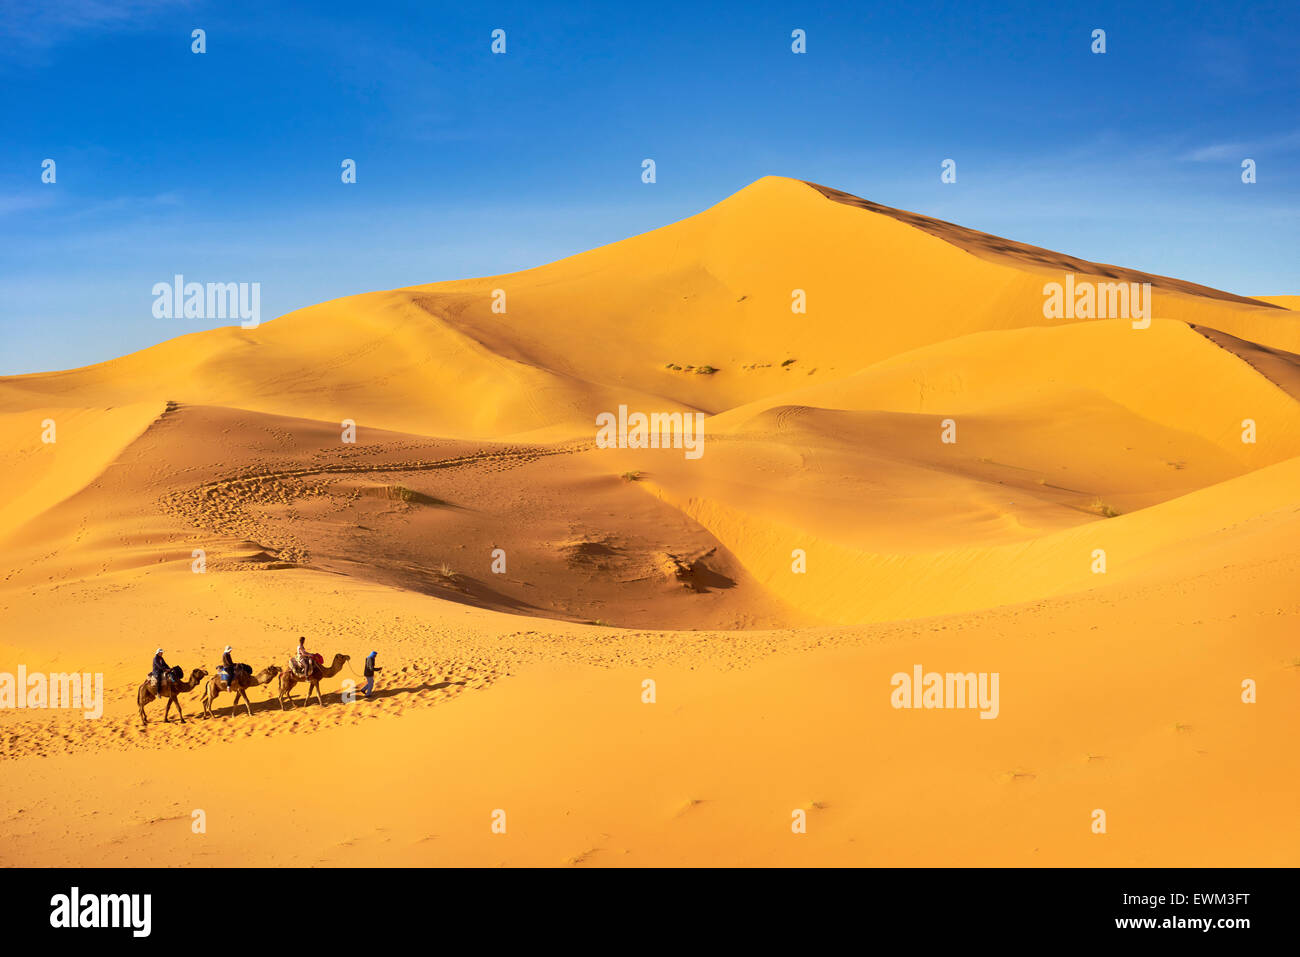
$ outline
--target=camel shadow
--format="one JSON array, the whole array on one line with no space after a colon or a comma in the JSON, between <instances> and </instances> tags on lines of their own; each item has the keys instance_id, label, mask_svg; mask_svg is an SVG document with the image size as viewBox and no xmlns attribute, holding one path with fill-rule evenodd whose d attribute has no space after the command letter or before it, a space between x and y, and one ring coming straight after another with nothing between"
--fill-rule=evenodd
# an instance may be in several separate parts
<instances>
[{"instance_id":1,"label":"camel shadow","mask_svg":"<svg viewBox=\"0 0 1300 957\"><path fill-rule=\"evenodd\" d=\"M439 690L452 686L464 686L468 683L464 680L427 682L401 687L374 689L368 699L360 692L363 682L359 681L350 693L355 696L352 702L343 701L344 690L322 691L322 698L325 706L370 701L416 693L426 690ZM266 700L252 702L252 716L257 717L260 713L281 713L278 697L273 696ZM250 717L241 701L235 715L231 715L229 702L219 699L213 710L215 718ZM282 711L286 713L305 707L300 697ZM310 702L311 706L320 707L313 696ZM201 719L205 718L200 707L197 717Z\"/></svg>"},{"instance_id":2,"label":"camel shadow","mask_svg":"<svg viewBox=\"0 0 1300 957\"><path fill-rule=\"evenodd\" d=\"M398 688L376 688L368 698L357 692L357 701L382 699L399 695L415 693L425 690L439 690L452 686L465 686L467 681L441 681L432 683L423 683L413 686Z\"/></svg>"}]
</instances>

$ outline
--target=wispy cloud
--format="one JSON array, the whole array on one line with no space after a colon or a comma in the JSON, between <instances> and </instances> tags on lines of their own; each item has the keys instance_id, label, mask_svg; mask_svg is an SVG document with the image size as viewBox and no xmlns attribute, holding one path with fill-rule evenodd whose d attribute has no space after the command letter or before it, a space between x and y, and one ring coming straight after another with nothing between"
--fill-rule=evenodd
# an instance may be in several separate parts
<instances>
[{"instance_id":1,"label":"wispy cloud","mask_svg":"<svg viewBox=\"0 0 1300 957\"><path fill-rule=\"evenodd\" d=\"M81 198L65 193L56 194L51 188L34 192L0 194L0 217L39 211L42 219L46 224L54 222L68 224L110 216L120 219L169 210L184 205L184 198L179 191L171 191L147 195L125 195L88 199Z\"/></svg>"},{"instance_id":2,"label":"wispy cloud","mask_svg":"<svg viewBox=\"0 0 1300 957\"><path fill-rule=\"evenodd\" d=\"M1288 153L1300 148L1300 130L1288 133L1274 135L1243 141L1223 142L1207 145L1191 150L1180 157L1183 161L1198 162L1221 162L1241 159L1256 154L1269 154Z\"/></svg>"},{"instance_id":3,"label":"wispy cloud","mask_svg":"<svg viewBox=\"0 0 1300 957\"><path fill-rule=\"evenodd\" d=\"M16 213L49 207L53 204L53 198L47 195L27 193L19 194L0 194L0 217Z\"/></svg>"},{"instance_id":4,"label":"wispy cloud","mask_svg":"<svg viewBox=\"0 0 1300 957\"><path fill-rule=\"evenodd\" d=\"M1250 148L1246 144L1238 142L1207 145L1193 150L1183 156L1184 160L1194 162L1217 162L1238 159L1246 155Z\"/></svg>"},{"instance_id":5,"label":"wispy cloud","mask_svg":"<svg viewBox=\"0 0 1300 957\"><path fill-rule=\"evenodd\" d=\"M191 0L14 0L0 6L0 37L11 43L39 48L53 46L79 33L133 28L141 25L162 11L192 6Z\"/></svg>"}]
</instances>

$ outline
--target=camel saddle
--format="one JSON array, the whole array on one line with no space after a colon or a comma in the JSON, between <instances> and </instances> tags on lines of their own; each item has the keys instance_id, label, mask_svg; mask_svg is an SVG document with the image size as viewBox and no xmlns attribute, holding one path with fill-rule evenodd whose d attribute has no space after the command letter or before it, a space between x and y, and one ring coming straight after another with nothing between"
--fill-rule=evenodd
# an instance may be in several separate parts
<instances>
[{"instance_id":1,"label":"camel saddle","mask_svg":"<svg viewBox=\"0 0 1300 957\"><path fill-rule=\"evenodd\" d=\"M295 676L305 679L312 677L322 672L323 658L320 654L311 654L311 660L304 664L296 656L289 661L289 668Z\"/></svg>"},{"instance_id":2,"label":"camel saddle","mask_svg":"<svg viewBox=\"0 0 1300 957\"><path fill-rule=\"evenodd\" d=\"M224 666L218 666L218 675L228 684L232 682L238 677L251 677L253 673L250 665L241 662L235 664L233 674Z\"/></svg>"},{"instance_id":3,"label":"camel saddle","mask_svg":"<svg viewBox=\"0 0 1300 957\"><path fill-rule=\"evenodd\" d=\"M183 680L184 674L182 667L177 666L170 669L164 676L165 680L173 684L178 684ZM152 693L158 695L162 693L162 689L158 689L155 677L152 672L148 676L148 685Z\"/></svg>"}]
</instances>

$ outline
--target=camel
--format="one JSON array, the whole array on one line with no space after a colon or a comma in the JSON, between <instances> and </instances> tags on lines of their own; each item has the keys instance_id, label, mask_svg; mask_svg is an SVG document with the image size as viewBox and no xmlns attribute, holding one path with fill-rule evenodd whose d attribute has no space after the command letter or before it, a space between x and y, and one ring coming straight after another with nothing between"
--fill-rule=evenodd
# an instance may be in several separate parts
<instances>
[{"instance_id":1,"label":"camel","mask_svg":"<svg viewBox=\"0 0 1300 957\"><path fill-rule=\"evenodd\" d=\"M219 674L209 678L205 686L202 700L204 715L208 717L215 717L212 706L214 700L223 691L235 691L235 700L228 718L236 713L239 700L243 698L250 718L252 716L251 705L247 693L248 688L256 686L268 686L280 673L280 666L270 665L256 675L249 675L241 671L230 681L224 681Z\"/></svg>"},{"instance_id":2,"label":"camel","mask_svg":"<svg viewBox=\"0 0 1300 957\"><path fill-rule=\"evenodd\" d=\"M165 678L166 692L159 693L151 690L148 678L140 686L137 693L137 702L143 725L148 725L144 709L145 704L165 695L168 699L164 714L164 723L168 722L170 709L173 703L176 705L181 723L186 723L177 694L193 691L207 675L206 670L195 668L187 681L176 682L169 673Z\"/></svg>"},{"instance_id":3,"label":"camel","mask_svg":"<svg viewBox=\"0 0 1300 957\"><path fill-rule=\"evenodd\" d=\"M310 677L306 678L294 674L291 668L286 668L279 674L279 697L282 710L284 710L286 698L292 706L291 691L296 684L303 681L308 681L309 685L305 698L305 702L309 703L312 690L316 692L319 704L323 707L323 701L319 687L319 683L323 678L332 677L340 671L344 663L350 661L350 656L339 653L335 655L332 664L327 668L323 669L319 666L315 666Z\"/></svg>"}]
</instances>

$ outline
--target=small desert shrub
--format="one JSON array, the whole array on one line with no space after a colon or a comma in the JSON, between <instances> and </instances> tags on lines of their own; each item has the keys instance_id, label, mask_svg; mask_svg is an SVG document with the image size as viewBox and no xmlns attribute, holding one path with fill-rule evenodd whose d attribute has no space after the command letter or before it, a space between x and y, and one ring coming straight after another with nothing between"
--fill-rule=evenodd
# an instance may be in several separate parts
<instances>
[{"instance_id":1,"label":"small desert shrub","mask_svg":"<svg viewBox=\"0 0 1300 957\"><path fill-rule=\"evenodd\" d=\"M710 375L720 371L709 365L705 365L699 367L694 370L696 374Z\"/></svg>"},{"instance_id":2,"label":"small desert shrub","mask_svg":"<svg viewBox=\"0 0 1300 957\"><path fill-rule=\"evenodd\" d=\"M361 494L368 495L373 495L408 504L437 505L444 505L445 503L433 497L400 485L389 485L391 486L374 487L363 489Z\"/></svg>"},{"instance_id":3,"label":"small desert shrub","mask_svg":"<svg viewBox=\"0 0 1300 957\"><path fill-rule=\"evenodd\" d=\"M1117 517L1121 512L1097 498L1091 505L1091 509L1104 517L1109 518Z\"/></svg>"},{"instance_id":4,"label":"small desert shrub","mask_svg":"<svg viewBox=\"0 0 1300 957\"><path fill-rule=\"evenodd\" d=\"M632 482L638 481L641 476L641 471L628 471L621 474L623 481Z\"/></svg>"}]
</instances>

